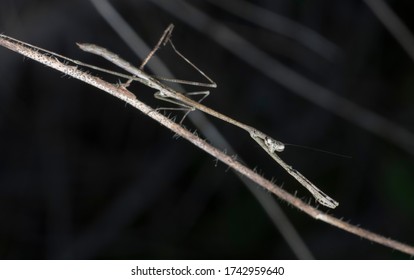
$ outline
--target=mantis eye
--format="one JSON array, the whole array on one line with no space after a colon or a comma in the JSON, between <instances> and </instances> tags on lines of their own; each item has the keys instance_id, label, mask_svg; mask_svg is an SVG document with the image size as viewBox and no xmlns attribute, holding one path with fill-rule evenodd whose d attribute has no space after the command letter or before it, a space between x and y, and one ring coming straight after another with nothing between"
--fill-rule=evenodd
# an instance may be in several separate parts
<instances>
[{"instance_id":1,"label":"mantis eye","mask_svg":"<svg viewBox=\"0 0 414 280\"><path fill-rule=\"evenodd\" d=\"M279 152L285 151L284 150L285 146L282 142L278 141L275 140L269 137L265 137L265 141L264 142L265 144L269 149L272 153L276 151Z\"/></svg>"}]
</instances>

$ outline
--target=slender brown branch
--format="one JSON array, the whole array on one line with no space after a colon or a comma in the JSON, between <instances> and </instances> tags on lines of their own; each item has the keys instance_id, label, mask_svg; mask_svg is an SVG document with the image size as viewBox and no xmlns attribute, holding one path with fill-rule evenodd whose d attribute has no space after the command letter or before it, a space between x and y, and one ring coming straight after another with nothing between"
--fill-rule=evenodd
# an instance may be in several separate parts
<instances>
[{"instance_id":1,"label":"slender brown branch","mask_svg":"<svg viewBox=\"0 0 414 280\"><path fill-rule=\"evenodd\" d=\"M79 69L75 66L67 65L65 61L61 61L50 55L45 55L34 48L17 43L7 36L0 35L0 45L39 62L43 64L82 81L102 90L126 102L166 127L178 135L200 148L257 184L271 192L281 199L294 206L315 219L320 220L361 237L394 249L414 256L414 247L397 241L392 240L350 224L327 214L313 207L283 190L279 187L239 162L233 157L225 154L221 151L210 145L200 138L176 123L159 113L155 110L137 99L134 94L123 88L112 84Z\"/></svg>"}]
</instances>

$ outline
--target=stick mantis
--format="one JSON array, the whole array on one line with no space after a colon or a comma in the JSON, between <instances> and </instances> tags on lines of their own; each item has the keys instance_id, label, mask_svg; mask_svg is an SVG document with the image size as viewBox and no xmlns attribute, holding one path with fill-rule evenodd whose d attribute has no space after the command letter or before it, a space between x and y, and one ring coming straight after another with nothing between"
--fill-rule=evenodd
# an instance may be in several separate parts
<instances>
[{"instance_id":1,"label":"stick mantis","mask_svg":"<svg viewBox=\"0 0 414 280\"><path fill-rule=\"evenodd\" d=\"M165 31L155 47L143 62L139 68L134 66L120 57L116 54L102 47L92 44L76 43L83 51L100 56L131 74L129 75L102 68L69 58L35 46L26 43L4 35L0 34L1 38L30 47L36 50L52 56L56 59L60 58L67 62L86 67L123 78L128 79L126 83L119 86L127 88L132 81L137 81L147 86L156 90L154 97L177 105L187 111L180 122L181 123L190 111L198 110L236 126L249 133L250 137L254 140L284 169L312 194L317 202L325 206L333 209L337 207L339 203L324 193L298 171L294 169L280 158L277 153L284 151L285 147L283 143L272 138L266 134L250 126L238 121L199 103L208 95L208 92L200 92L206 95L197 102L183 94L160 82L160 80L164 80L186 84L215 88L217 85L205 74L180 53L176 49L171 40L171 33L174 27L171 23ZM208 79L209 83L202 83L172 79L158 78L152 76L143 71L145 65L161 45L166 43L170 44L176 53L206 78Z\"/></svg>"}]
</instances>

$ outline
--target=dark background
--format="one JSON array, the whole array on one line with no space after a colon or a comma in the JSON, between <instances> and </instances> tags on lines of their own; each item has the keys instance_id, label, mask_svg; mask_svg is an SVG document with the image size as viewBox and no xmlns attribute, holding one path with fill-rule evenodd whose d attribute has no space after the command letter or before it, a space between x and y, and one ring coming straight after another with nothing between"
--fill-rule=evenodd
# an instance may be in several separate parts
<instances>
[{"instance_id":1,"label":"dark background","mask_svg":"<svg viewBox=\"0 0 414 280\"><path fill-rule=\"evenodd\" d=\"M264 212L262 207L241 182L227 167L182 139L174 139L174 134L117 99L8 50L0 47L0 259L293 259L297 258ZM407 130L407 136L391 135L383 137L362 128L357 121L351 122L300 97L247 64L210 38L148 1L112 1L115 7L144 41L153 46L169 23L175 23L173 38L177 48L219 84L204 104L257 128L282 141L349 155L351 159L290 147L280 156L341 203L338 208L329 212L335 216L399 241L414 244L414 148L404 148L398 141L414 139L414 62L363 1L312 1L264 0L251 2L313 30L336 46L332 55L325 52L318 54L292 38L264 29L205 1L188 1L193 5L236 32L279 62L327 89ZM0 14L0 32L69 57L108 67L113 67L95 56L81 53L74 42L91 42L107 47L138 65L140 61L96 11L90 1L28 1L2 0ZM276 199L316 259L409 259L409 256L362 239L313 219ZM210 118L248 165L306 201L312 196L280 168L242 131L220 121ZM166 47L160 51L160 57L178 78L202 79ZM412 1L386 1L408 28L414 29ZM135 83L131 88L139 98L154 107L166 105L152 98L152 91ZM184 124L191 129L195 129L187 119ZM118 78L106 77L113 83Z\"/></svg>"}]
</instances>

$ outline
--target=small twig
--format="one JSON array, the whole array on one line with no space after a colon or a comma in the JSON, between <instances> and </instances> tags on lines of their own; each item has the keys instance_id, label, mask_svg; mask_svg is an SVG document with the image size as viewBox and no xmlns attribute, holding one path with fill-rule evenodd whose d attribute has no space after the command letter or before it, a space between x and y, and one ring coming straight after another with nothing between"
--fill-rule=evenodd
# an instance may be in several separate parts
<instances>
[{"instance_id":1,"label":"small twig","mask_svg":"<svg viewBox=\"0 0 414 280\"><path fill-rule=\"evenodd\" d=\"M70 76L80 80L104 91L126 102L166 127L175 133L208 153L233 169L274 194L278 197L299 209L314 218L325 222L361 237L405 253L414 255L414 247L389 239L377 234L368 231L340 220L320 211L290 194L261 176L236 160L232 157L225 154L221 151L210 145L203 140L181 126L159 113L155 110L137 99L134 94L124 88L114 85L81 70L77 67L68 65L61 61L55 57L46 55L31 47L17 43L11 38L0 34L0 45L23 55Z\"/></svg>"}]
</instances>

